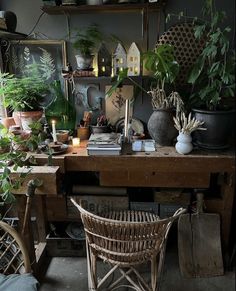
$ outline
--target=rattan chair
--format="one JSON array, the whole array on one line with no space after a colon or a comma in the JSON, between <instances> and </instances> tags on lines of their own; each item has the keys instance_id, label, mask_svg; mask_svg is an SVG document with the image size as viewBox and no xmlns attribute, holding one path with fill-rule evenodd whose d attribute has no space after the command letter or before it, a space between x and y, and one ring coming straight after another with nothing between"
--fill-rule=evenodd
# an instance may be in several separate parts
<instances>
[{"instance_id":1,"label":"rattan chair","mask_svg":"<svg viewBox=\"0 0 236 291\"><path fill-rule=\"evenodd\" d=\"M31 267L29 258L27 250L23 241L21 237L18 233L13 227L6 223L0 220L0 273L6 275L19 273L20 274L27 273L31 273Z\"/></svg>"},{"instance_id":2,"label":"rattan chair","mask_svg":"<svg viewBox=\"0 0 236 291\"><path fill-rule=\"evenodd\" d=\"M162 270L163 263L168 232L174 220L178 218L185 210L181 208L171 217L166 219L161 219L156 215L152 213L137 211L115 211L99 216L89 212L83 208L71 197L72 203L77 207L80 212L86 235L87 256L88 276L88 291L103 290L115 290L123 286L129 287L135 290L142 291L154 291L158 290L158 278ZM97 279L97 258L101 259L105 262L110 264L111 267L107 274L100 280ZM146 282L137 267L142 264L151 261L151 282ZM121 276L113 281L108 287L104 287L104 283L114 272L119 270ZM122 279L126 279L128 283L124 284Z\"/></svg>"}]
</instances>

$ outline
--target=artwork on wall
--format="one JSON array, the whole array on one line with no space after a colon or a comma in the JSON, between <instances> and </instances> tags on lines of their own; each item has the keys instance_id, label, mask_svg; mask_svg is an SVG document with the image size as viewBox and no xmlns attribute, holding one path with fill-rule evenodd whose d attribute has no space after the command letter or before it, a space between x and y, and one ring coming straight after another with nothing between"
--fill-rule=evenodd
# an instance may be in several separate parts
<instances>
[{"instance_id":1,"label":"artwork on wall","mask_svg":"<svg viewBox=\"0 0 236 291\"><path fill-rule=\"evenodd\" d=\"M75 104L77 119L77 123L78 125L83 116L85 110L86 111L91 111L92 113L92 122L95 122L96 119L99 114L103 109L104 92L103 94L102 91L101 93L99 84L87 84L77 83L75 89Z\"/></svg>"},{"instance_id":2,"label":"artwork on wall","mask_svg":"<svg viewBox=\"0 0 236 291\"><path fill-rule=\"evenodd\" d=\"M132 85L124 85L121 87L116 89L110 96L105 99L105 102L106 116L109 121L110 124L115 125L117 121L125 116L125 107L126 99L130 99L130 115L132 118L133 108L133 102L134 98L133 97L133 93L134 89ZM107 91L112 87L110 86L105 86L105 92L109 92Z\"/></svg>"},{"instance_id":3,"label":"artwork on wall","mask_svg":"<svg viewBox=\"0 0 236 291\"><path fill-rule=\"evenodd\" d=\"M25 70L28 65L35 63L39 65L40 72L43 78L44 78L49 82L56 80L60 80L62 87L62 89L66 97L68 97L68 90L66 81L63 78L61 72L63 67L65 67L67 63L66 52L66 41L50 40L18 40L16 41L11 41L11 46L10 53L11 55L9 65L9 71L17 76L24 75Z\"/></svg>"}]
</instances>

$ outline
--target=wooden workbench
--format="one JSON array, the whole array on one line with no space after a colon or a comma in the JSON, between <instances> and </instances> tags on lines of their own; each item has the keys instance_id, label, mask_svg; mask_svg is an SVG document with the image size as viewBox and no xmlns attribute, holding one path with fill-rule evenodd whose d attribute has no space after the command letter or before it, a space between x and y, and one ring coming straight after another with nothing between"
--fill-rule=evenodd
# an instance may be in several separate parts
<instances>
[{"instance_id":1,"label":"wooden workbench","mask_svg":"<svg viewBox=\"0 0 236 291\"><path fill-rule=\"evenodd\" d=\"M203 188L209 188L212 173L219 173L221 176L221 191L222 199L216 203L222 219L222 238L226 246L229 236L232 209L234 196L235 178L235 155L233 149L225 151L214 151L214 152L199 150L192 151L190 155L181 155L177 153L173 147L159 147L156 152L149 153L141 152L132 152L128 147L124 148L121 156L87 156L86 142L82 142L81 146L78 148L69 147L66 154L53 157L53 165L59 166L62 173L73 171L93 171L100 172L100 184L106 186L168 187ZM38 162L42 164L46 162L46 156L42 155L36 155Z\"/></svg>"},{"instance_id":2,"label":"wooden workbench","mask_svg":"<svg viewBox=\"0 0 236 291\"><path fill-rule=\"evenodd\" d=\"M87 156L86 142L82 142L79 148L70 146L65 154L53 156L52 164L59 167L60 174L71 172L88 171L94 171L99 172L100 184L104 186L160 187L191 188L209 188L212 174L219 174L218 182L221 190L221 198L213 201L211 205L211 211L220 213L222 225L222 237L223 247L227 248L229 240L232 210L234 197L235 183L235 157L234 150L218 151L210 152L201 150L195 150L188 155L181 155L177 153L173 147L158 147L156 152L148 153L143 152L135 153L131 151L128 147L124 148L121 156ZM45 204L43 195L38 195L37 201L41 219L40 226L45 222ZM36 159L41 166L47 163L47 156L43 154L35 155ZM40 232L45 236L45 231Z\"/></svg>"}]
</instances>

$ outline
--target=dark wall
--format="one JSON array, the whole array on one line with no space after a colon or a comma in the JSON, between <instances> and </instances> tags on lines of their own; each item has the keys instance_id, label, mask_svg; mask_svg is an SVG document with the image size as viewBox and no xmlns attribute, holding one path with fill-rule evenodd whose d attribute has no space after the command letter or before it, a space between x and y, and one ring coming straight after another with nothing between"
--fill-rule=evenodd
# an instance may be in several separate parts
<instances>
[{"instance_id":1,"label":"dark wall","mask_svg":"<svg viewBox=\"0 0 236 291\"><path fill-rule=\"evenodd\" d=\"M1 0L1 9L13 11L17 16L18 22L17 27L17 31L28 34L32 31L36 34L36 38L51 39L64 39L68 41L68 58L74 69L75 67L75 59L73 50L71 48L71 41L68 37L69 31L66 16L60 15L51 15L43 14L34 30L33 28L42 12L40 8L42 5L42 0L27 0L15 1ZM122 40L127 49L134 40L138 44L140 48L144 50L145 44L142 38L142 15L138 13L109 14L84 14L72 15L70 18L70 27L72 32L78 27L83 27L93 23L97 23L103 32L108 34L113 33ZM180 11L184 11L191 16L199 16L203 4L203 0L196 1L194 0L167 0L166 13L177 13ZM136 100L135 107L135 116L145 121L146 121L152 111L150 101L144 102L140 97ZM224 0L226 1L217 0L216 2L219 9L225 10L228 16L227 21L233 30L235 5L233 0ZM157 37L156 30L157 23L155 15L154 13L150 20L149 31L150 29L150 49L154 46ZM164 17L162 14L161 27L161 31L165 31L165 24ZM110 49L113 50L115 45L111 45Z\"/></svg>"}]
</instances>

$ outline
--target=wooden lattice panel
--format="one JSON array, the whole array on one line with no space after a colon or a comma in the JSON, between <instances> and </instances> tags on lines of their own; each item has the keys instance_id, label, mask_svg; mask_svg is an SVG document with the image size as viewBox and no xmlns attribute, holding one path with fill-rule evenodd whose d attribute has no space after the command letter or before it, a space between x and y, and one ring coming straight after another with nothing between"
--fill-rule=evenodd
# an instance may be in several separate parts
<instances>
[{"instance_id":1,"label":"wooden lattice panel","mask_svg":"<svg viewBox=\"0 0 236 291\"><path fill-rule=\"evenodd\" d=\"M189 72L192 66L196 60L199 55L202 51L205 41L203 40L196 40L194 35L193 24L191 23L181 23L175 25L171 27L161 36L157 42L156 46L167 43L173 45L175 50L174 50L176 60L179 64L180 70L178 77L176 81L177 84L186 84Z\"/></svg>"}]
</instances>

